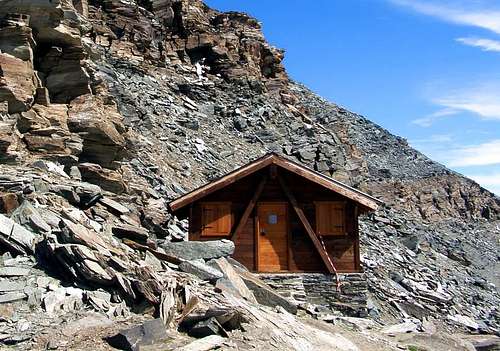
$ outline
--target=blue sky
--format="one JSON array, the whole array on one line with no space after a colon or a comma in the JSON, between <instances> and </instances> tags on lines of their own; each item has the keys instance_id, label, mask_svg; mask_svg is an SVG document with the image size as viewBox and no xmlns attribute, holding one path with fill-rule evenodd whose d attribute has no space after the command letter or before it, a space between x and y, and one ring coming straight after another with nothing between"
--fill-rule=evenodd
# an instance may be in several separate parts
<instances>
[{"instance_id":1,"label":"blue sky","mask_svg":"<svg viewBox=\"0 0 500 351\"><path fill-rule=\"evenodd\" d=\"M248 12L262 22L265 36L273 45L286 50L285 65L290 76L326 98L364 116L408 140L410 144L435 160L474 179L491 191L500 194L500 0L305 0L205 0L208 5L219 10Z\"/></svg>"}]
</instances>

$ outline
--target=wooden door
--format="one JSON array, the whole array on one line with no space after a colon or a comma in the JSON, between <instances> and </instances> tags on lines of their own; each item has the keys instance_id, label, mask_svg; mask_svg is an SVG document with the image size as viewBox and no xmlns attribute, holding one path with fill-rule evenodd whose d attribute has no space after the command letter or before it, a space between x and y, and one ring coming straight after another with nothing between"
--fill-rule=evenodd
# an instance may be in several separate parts
<instances>
[{"instance_id":1,"label":"wooden door","mask_svg":"<svg viewBox=\"0 0 500 351\"><path fill-rule=\"evenodd\" d=\"M275 272L288 270L288 226L287 203L275 202L277 203L259 203L257 206L257 266L257 270L263 272Z\"/></svg>"}]
</instances>

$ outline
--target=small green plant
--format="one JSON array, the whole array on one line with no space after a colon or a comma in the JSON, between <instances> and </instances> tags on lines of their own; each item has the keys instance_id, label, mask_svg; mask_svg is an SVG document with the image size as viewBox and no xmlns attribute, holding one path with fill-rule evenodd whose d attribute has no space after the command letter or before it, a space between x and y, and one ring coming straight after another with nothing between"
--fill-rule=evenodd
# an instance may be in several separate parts
<instances>
[{"instance_id":1,"label":"small green plant","mask_svg":"<svg viewBox=\"0 0 500 351\"><path fill-rule=\"evenodd\" d=\"M412 345L408 345L410 346L407 346L408 351L428 351L426 350L428 349L424 348L418 346Z\"/></svg>"}]
</instances>

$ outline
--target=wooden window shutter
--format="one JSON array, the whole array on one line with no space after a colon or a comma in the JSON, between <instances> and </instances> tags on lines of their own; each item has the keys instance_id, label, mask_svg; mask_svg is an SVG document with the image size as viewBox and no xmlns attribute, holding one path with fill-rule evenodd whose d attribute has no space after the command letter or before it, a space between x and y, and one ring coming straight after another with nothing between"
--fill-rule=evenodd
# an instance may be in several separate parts
<instances>
[{"instance_id":1,"label":"wooden window shutter","mask_svg":"<svg viewBox=\"0 0 500 351\"><path fill-rule=\"evenodd\" d=\"M227 236L231 234L232 221L231 204L230 202L209 202L201 204L202 216L202 230L201 232L202 236Z\"/></svg>"},{"instance_id":2,"label":"wooden window shutter","mask_svg":"<svg viewBox=\"0 0 500 351\"><path fill-rule=\"evenodd\" d=\"M316 210L316 231L318 235L327 236L336 236L347 235L346 225L345 210L345 202L338 201L334 202L320 201L322 202L315 202Z\"/></svg>"}]
</instances>

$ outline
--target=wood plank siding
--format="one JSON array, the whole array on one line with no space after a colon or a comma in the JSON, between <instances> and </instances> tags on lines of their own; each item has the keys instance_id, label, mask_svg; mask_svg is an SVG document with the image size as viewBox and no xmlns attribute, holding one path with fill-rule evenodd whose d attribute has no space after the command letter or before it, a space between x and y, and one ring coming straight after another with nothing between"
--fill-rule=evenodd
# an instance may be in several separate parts
<instances>
[{"instance_id":1,"label":"wood plank siding","mask_svg":"<svg viewBox=\"0 0 500 351\"><path fill-rule=\"evenodd\" d=\"M328 253L338 272L354 272L359 271L359 243L357 225L359 206L357 202L338 193L327 189L316 182L307 179L295 172L282 168L272 170L268 165L252 173L198 199L176 214L180 217L189 217L189 239L198 241L230 238L226 235L203 235L203 207L210 203L227 203L232 213L231 232L233 233L239 225L239 232L234 238L236 248L233 257L252 271L257 271L257 220L259 204L278 202L289 204L286 212L287 222L288 251L284 253L285 257L279 262L287 271L300 272L328 272L327 268L302 223L293 209L278 180L280 176L295 197L298 204L313 229L317 233L317 216L316 209L319 202L334 204L342 204L343 219L335 219L332 223L338 227L343 224L342 235L322 235ZM249 213L245 223L238 225L246 209ZM256 200L254 194L259 187L263 187L260 196ZM271 174L276 171L278 176ZM248 211L250 203L252 208Z\"/></svg>"}]
</instances>

